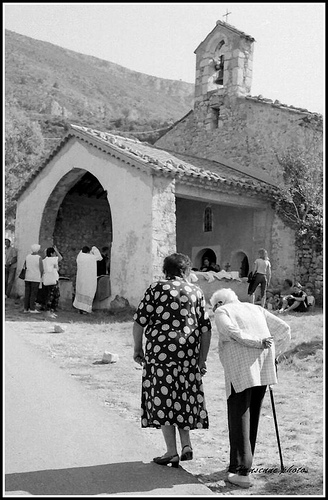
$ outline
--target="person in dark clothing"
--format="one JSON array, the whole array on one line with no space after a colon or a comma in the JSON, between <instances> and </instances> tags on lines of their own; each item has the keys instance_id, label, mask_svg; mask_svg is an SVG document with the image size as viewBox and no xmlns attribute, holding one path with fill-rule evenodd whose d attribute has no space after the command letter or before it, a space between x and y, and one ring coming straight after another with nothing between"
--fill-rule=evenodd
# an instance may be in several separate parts
<instances>
[{"instance_id":1,"label":"person in dark clothing","mask_svg":"<svg viewBox=\"0 0 328 500\"><path fill-rule=\"evenodd\" d=\"M109 247L106 246L102 248L101 253L102 259L101 261L97 261L97 274L98 278L100 276L109 274Z\"/></svg>"},{"instance_id":2,"label":"person in dark clothing","mask_svg":"<svg viewBox=\"0 0 328 500\"><path fill-rule=\"evenodd\" d=\"M281 310L280 308L279 313L294 311L301 312L306 312L307 308L306 301L307 294L303 291L303 288L300 283L295 283L293 287L293 292L290 294L283 297Z\"/></svg>"}]
</instances>

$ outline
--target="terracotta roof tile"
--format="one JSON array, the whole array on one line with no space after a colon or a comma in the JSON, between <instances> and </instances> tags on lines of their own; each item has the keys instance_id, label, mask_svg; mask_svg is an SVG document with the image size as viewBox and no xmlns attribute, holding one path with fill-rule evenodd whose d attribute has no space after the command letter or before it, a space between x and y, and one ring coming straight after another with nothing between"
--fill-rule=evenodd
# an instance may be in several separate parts
<instances>
[{"instance_id":1,"label":"terracotta roof tile","mask_svg":"<svg viewBox=\"0 0 328 500\"><path fill-rule=\"evenodd\" d=\"M17 194L16 199L20 196L37 175L58 152L70 138L76 137L112 155L118 153L124 156L123 160L138 168L143 168L150 173L157 173L175 178L180 182L186 182L205 183L210 189L221 190L226 186L230 186L247 195L260 194L267 198L275 195L276 186L243 172L238 171L223 163L163 150L144 142L134 139L75 125L71 125L71 128L61 142L38 169L33 173Z\"/></svg>"}]
</instances>

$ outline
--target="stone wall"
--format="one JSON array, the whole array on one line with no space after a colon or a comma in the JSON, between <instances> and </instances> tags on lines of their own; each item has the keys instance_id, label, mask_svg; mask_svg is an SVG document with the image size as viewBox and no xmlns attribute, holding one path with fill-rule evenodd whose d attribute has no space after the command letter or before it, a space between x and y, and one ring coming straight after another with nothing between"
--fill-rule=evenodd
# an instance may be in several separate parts
<instances>
[{"instance_id":1,"label":"stone wall","mask_svg":"<svg viewBox=\"0 0 328 500\"><path fill-rule=\"evenodd\" d=\"M295 276L296 280L304 286L312 286L317 305L322 306L323 304L323 253L317 253L315 249L305 244L303 247L298 249L296 253L297 266Z\"/></svg>"},{"instance_id":2,"label":"stone wall","mask_svg":"<svg viewBox=\"0 0 328 500\"><path fill-rule=\"evenodd\" d=\"M285 226L276 213L273 220L272 235L271 252L269 255L272 267L272 286L281 286L283 282L286 278L294 280L296 266L295 243L295 232L290 228Z\"/></svg>"},{"instance_id":3,"label":"stone wall","mask_svg":"<svg viewBox=\"0 0 328 500\"><path fill-rule=\"evenodd\" d=\"M248 289L249 285L246 278L240 280L230 279L219 279L215 278L211 281L207 280L202 274L198 272L194 272L198 280L194 284L200 287L204 294L206 302L209 303L210 299L215 291L225 288L230 288L236 293L238 297L241 302L249 302L250 298L248 295Z\"/></svg>"},{"instance_id":4,"label":"stone wall","mask_svg":"<svg viewBox=\"0 0 328 500\"><path fill-rule=\"evenodd\" d=\"M221 98L209 96L207 101L199 103L191 113L178 123L155 143L157 147L219 161L229 160L246 171L263 172L270 176L274 182L282 179L281 167L278 162L277 155L281 154L289 148L304 150L310 155L322 157L323 146L322 135L322 121L315 115L282 107L271 102L240 97L230 98L226 97ZM217 128L213 128L213 107L215 101L220 109L219 120Z\"/></svg>"},{"instance_id":5,"label":"stone wall","mask_svg":"<svg viewBox=\"0 0 328 500\"><path fill-rule=\"evenodd\" d=\"M227 262L232 263L233 257L236 253L241 252L245 253L249 259L253 259L256 251L256 246L254 249L254 239L253 226L256 233L257 231L254 221L254 209L248 208L233 207L216 204L211 204L213 226L212 231L204 232L204 213L207 203L199 201L178 198L176 203L177 209L177 245L178 251L189 255L192 259L193 267L200 268L201 262L198 257L207 248L212 249L216 255L216 262L223 270ZM265 246L265 231L261 232L262 239L257 243L261 246ZM232 268L233 271L240 271L240 262L237 267Z\"/></svg>"},{"instance_id":6,"label":"stone wall","mask_svg":"<svg viewBox=\"0 0 328 500\"><path fill-rule=\"evenodd\" d=\"M154 279L164 276L162 270L164 257L176 251L176 231L175 186L175 182L170 179L154 176L152 207L152 232L153 274Z\"/></svg>"},{"instance_id":7,"label":"stone wall","mask_svg":"<svg viewBox=\"0 0 328 500\"><path fill-rule=\"evenodd\" d=\"M282 169L277 157L291 148L296 151L305 151L308 156L319 159L318 165L322 164L323 145L322 128L322 116L294 109L268 100L245 97L223 97L208 94L208 100L196 104L194 111L188 115L171 130L157 141L155 145L161 148L224 162L228 160L250 174L264 174L278 184L282 183ZM314 253L310 259L307 251L301 260L295 249L295 235L293 230L288 227L276 216L273 226L270 257L274 267L273 282L279 283L286 278L295 279L299 275L299 281L303 284L310 281L314 284L318 295L322 297L322 258ZM218 127L213 129L213 107L215 103L220 109ZM269 249L271 245L265 245Z\"/></svg>"}]
</instances>

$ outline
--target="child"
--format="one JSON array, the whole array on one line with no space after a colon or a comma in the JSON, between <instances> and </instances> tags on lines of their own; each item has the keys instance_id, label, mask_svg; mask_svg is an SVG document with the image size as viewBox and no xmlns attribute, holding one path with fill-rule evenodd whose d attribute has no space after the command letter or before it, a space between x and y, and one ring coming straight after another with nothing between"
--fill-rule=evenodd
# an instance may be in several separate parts
<instances>
[{"instance_id":1,"label":"child","mask_svg":"<svg viewBox=\"0 0 328 500\"><path fill-rule=\"evenodd\" d=\"M307 295L305 300L308 307L308 309L313 309L315 304L315 298L313 294L313 289L309 286L305 288L305 291L306 295Z\"/></svg>"},{"instance_id":2,"label":"child","mask_svg":"<svg viewBox=\"0 0 328 500\"><path fill-rule=\"evenodd\" d=\"M266 305L267 310L271 311L274 310L274 296L271 292L267 292Z\"/></svg>"},{"instance_id":3,"label":"child","mask_svg":"<svg viewBox=\"0 0 328 500\"><path fill-rule=\"evenodd\" d=\"M277 293L267 292L268 295L266 303L266 308L271 311L275 311L280 309L282 304L282 300L279 293Z\"/></svg>"},{"instance_id":4,"label":"child","mask_svg":"<svg viewBox=\"0 0 328 500\"><path fill-rule=\"evenodd\" d=\"M280 293L275 293L273 297L273 310L279 310L281 308L282 304L282 299L280 295Z\"/></svg>"}]
</instances>

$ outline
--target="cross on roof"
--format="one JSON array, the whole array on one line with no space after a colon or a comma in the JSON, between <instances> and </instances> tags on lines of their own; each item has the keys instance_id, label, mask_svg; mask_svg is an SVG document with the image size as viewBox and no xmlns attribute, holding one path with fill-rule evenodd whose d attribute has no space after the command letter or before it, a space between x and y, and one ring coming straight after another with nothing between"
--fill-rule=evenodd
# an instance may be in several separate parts
<instances>
[{"instance_id":1,"label":"cross on roof","mask_svg":"<svg viewBox=\"0 0 328 500\"><path fill-rule=\"evenodd\" d=\"M228 19L228 15L229 15L232 13L227 11L229 10L227 8L226 10L226 14L223 15L223 17L226 17L226 21L225 21L226 23Z\"/></svg>"}]
</instances>

